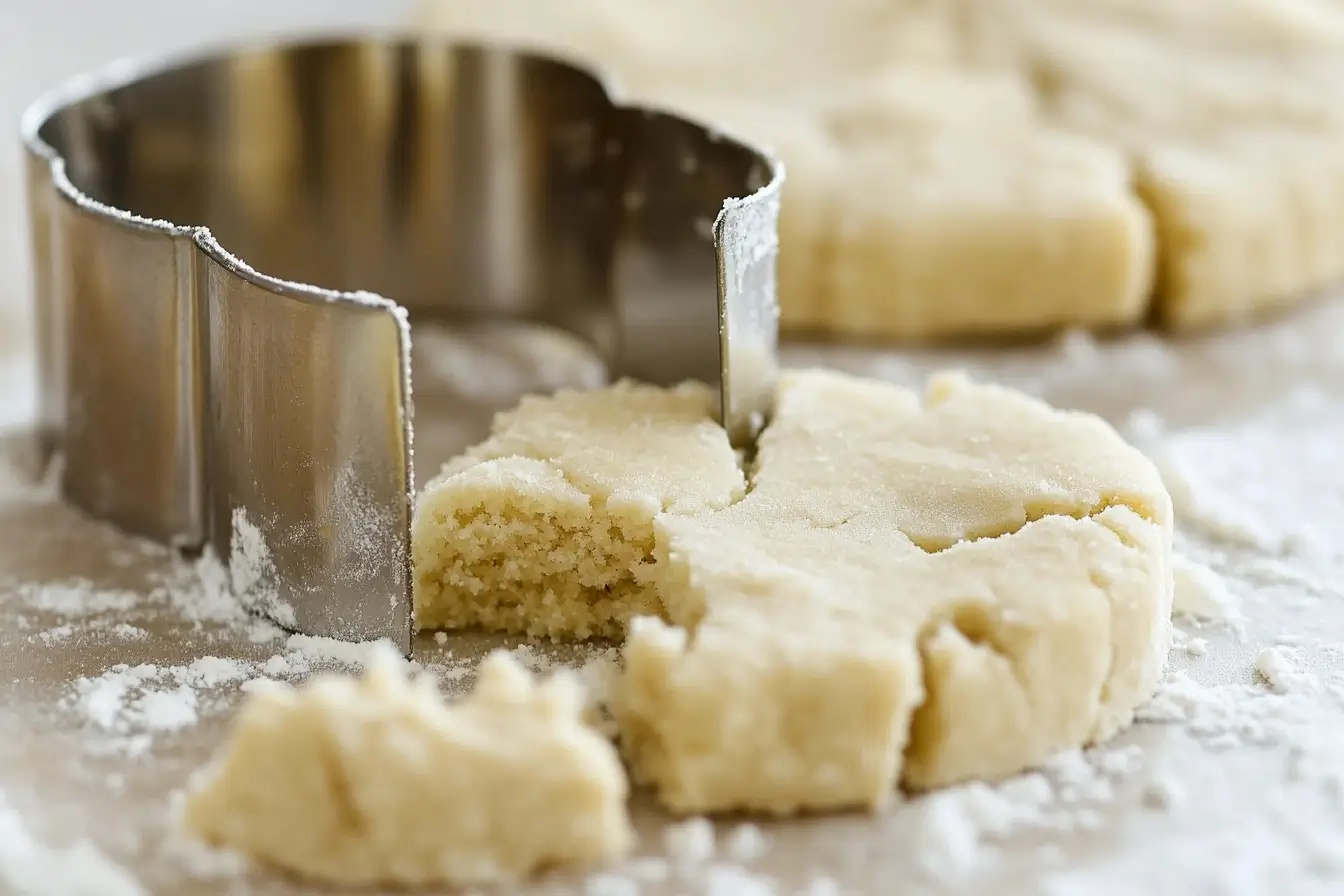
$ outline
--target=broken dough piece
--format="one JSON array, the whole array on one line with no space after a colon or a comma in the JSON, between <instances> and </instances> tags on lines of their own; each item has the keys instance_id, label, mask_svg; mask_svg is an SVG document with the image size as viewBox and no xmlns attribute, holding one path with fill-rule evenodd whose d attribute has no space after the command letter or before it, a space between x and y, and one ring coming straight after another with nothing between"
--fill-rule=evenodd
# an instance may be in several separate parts
<instances>
[{"instance_id":1,"label":"broken dough piece","mask_svg":"<svg viewBox=\"0 0 1344 896\"><path fill-rule=\"evenodd\" d=\"M190 831L210 842L231 847L302 876L340 885L462 885L512 881L553 864L591 865L614 859L626 852L634 840L625 805L627 782L614 748L600 735L581 723L582 694L577 682L564 674L538 684L506 654L493 654L482 663L474 692L459 703L446 706L431 681L407 681L403 662L387 648L376 653L362 680L334 676L320 678L296 691L280 684L253 693L238 714L231 739L216 764L190 791L183 820Z\"/></svg>"},{"instance_id":2,"label":"broken dough piece","mask_svg":"<svg viewBox=\"0 0 1344 896\"><path fill-rule=\"evenodd\" d=\"M712 418L715 396L702 384L688 384L669 390L623 382L599 391L564 390L551 397L528 397L516 409L496 415L492 437L453 461L425 487L416 504L412 528L416 623L422 628L451 629L478 627L490 630L562 638L622 635L631 616L660 612L650 577L654 548L653 519L662 513L695 513L725 507L742 496L746 480L724 430Z\"/></svg>"},{"instance_id":3,"label":"broken dough piece","mask_svg":"<svg viewBox=\"0 0 1344 896\"><path fill-rule=\"evenodd\" d=\"M1103 422L1089 415L1057 411L1017 393L946 375L932 380L925 396L886 384L812 370L785 376L744 497L722 432L689 402L690 388L667 393L629 385L529 402L499 423L491 440L450 466L426 495L415 532L418 579L436 580L435 615L468 620L512 594L546 615L550 635L587 635L594 601L616 599L595 586L594 570L611 563L610 580L638 584L625 592L636 618L624 648L626 668L611 697L621 745L634 774L675 811L793 811L883 805L900 782L914 789L1014 773L1064 748L1108 738L1127 723L1159 679L1169 640L1171 505L1156 469ZM640 551L611 549L607 494L640 494ZM564 487L540 472L528 479L474 471L503 462L564 470ZM488 589L444 574L464 567L464 556L488 569ZM458 520L488 520L492 541L453 534Z\"/></svg>"}]
</instances>

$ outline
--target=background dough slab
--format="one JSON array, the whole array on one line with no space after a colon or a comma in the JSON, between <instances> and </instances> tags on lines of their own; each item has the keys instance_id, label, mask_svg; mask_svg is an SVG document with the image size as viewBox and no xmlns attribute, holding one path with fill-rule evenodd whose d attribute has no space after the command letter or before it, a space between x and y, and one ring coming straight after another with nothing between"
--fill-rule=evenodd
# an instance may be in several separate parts
<instances>
[{"instance_id":1,"label":"background dough slab","mask_svg":"<svg viewBox=\"0 0 1344 896\"><path fill-rule=\"evenodd\" d=\"M1334 163L1344 137L1344 11L1325 0L1198 0L1173 5L1152 0L852 0L843 4L691 1L674 5L606 0L556 5L532 0L465 4L423 0L417 17L424 27L519 37L572 49L613 69L633 94L715 117L776 148L791 167L784 205L782 299L786 327L902 340L1016 334L1069 325L1105 328L1139 323L1151 305L1154 319L1178 331L1243 320L1306 297L1344 277L1344 256L1326 250L1344 240L1344 198ZM1005 102L982 89L986 75L1019 85L1027 103ZM945 148L946 164L929 166L911 160L929 142ZM848 127L813 107L838 98L847 108ZM1100 141L1091 151L1057 134L1061 130ZM835 248L858 243L862 251L836 256ZM991 238L1009 264L983 249ZM1061 156L1094 156L1086 163L1061 162ZM743 112L743 99L772 111ZM908 201L926 195L937 211ZM988 288L990 274L1009 285Z\"/></svg>"}]
</instances>

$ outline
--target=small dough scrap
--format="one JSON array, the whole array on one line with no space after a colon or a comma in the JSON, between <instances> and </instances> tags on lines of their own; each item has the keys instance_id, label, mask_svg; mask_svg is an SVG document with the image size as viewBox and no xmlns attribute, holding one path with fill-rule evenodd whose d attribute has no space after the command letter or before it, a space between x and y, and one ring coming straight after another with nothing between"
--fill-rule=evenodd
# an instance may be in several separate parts
<instances>
[{"instance_id":1,"label":"small dough scrap","mask_svg":"<svg viewBox=\"0 0 1344 896\"><path fill-rule=\"evenodd\" d=\"M626 673L612 703L632 773L677 812L748 810L772 812L883 806L899 781L912 788L934 787L973 777L999 778L1043 761L1055 750L1106 739L1126 724L1160 679L1169 639L1171 503L1155 468L1100 419L1056 410L1013 392L946 375L931 381L925 398L895 386L814 371L789 374L781 385L775 418L762 438L752 489L742 501L719 512L657 519L660 593L671 625L650 617L633 626L625 649Z\"/></svg>"},{"instance_id":2,"label":"small dough scrap","mask_svg":"<svg viewBox=\"0 0 1344 896\"><path fill-rule=\"evenodd\" d=\"M724 507L742 497L746 480L724 430L712 419L715 397L703 384L687 384L671 390L623 382L599 391L564 390L552 397L531 397L496 417L491 438L453 461L425 487L416 504L412 528L416 621L422 629L476 628L557 638L618 637L632 616L660 612L650 576L654 546L653 519L659 515L697 513Z\"/></svg>"},{"instance_id":3,"label":"small dough scrap","mask_svg":"<svg viewBox=\"0 0 1344 896\"><path fill-rule=\"evenodd\" d=\"M377 652L362 679L322 676L297 691L281 684L252 693L236 718L232 738L215 764L189 792L183 819L188 830L209 842L230 847L307 878L343 886L473 885L516 881L537 870L557 864L594 865L621 858L634 842L625 802L629 785L612 744L580 721L584 696L575 678L559 674L540 684L504 652L491 655L481 665L474 693L458 703L446 705L430 680L407 681L404 663L388 648Z\"/></svg>"}]
</instances>

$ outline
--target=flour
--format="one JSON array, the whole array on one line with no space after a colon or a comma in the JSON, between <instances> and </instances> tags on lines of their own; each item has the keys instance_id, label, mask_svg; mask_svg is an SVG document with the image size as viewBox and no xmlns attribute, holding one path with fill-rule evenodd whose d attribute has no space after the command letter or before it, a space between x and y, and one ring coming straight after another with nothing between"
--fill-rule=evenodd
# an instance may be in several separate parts
<instances>
[{"instance_id":1,"label":"flour","mask_svg":"<svg viewBox=\"0 0 1344 896\"><path fill-rule=\"evenodd\" d=\"M1344 483L1335 478L1306 476L1304 470L1331 470L1344 432L1344 403L1323 398L1318 389L1306 387L1293 391L1270 408L1231 426L1207 427L1172 433L1153 453L1175 502L1178 521L1217 539L1270 556L1327 550L1332 540L1322 537L1329 520L1344 519Z\"/></svg>"},{"instance_id":2,"label":"flour","mask_svg":"<svg viewBox=\"0 0 1344 896\"><path fill-rule=\"evenodd\" d=\"M701 817L693 817L680 822L668 825L664 830L663 836L664 850L674 863L680 866L696 866L707 862L713 857L715 850L715 837L714 826L708 819Z\"/></svg>"},{"instance_id":3,"label":"flour","mask_svg":"<svg viewBox=\"0 0 1344 896\"><path fill-rule=\"evenodd\" d=\"M1320 684L1318 677L1299 669L1289 649L1273 646L1260 649L1256 654L1255 663L1257 671L1276 692L1283 693L1309 691L1319 688Z\"/></svg>"},{"instance_id":4,"label":"flour","mask_svg":"<svg viewBox=\"0 0 1344 896\"><path fill-rule=\"evenodd\" d=\"M145 597L133 591L121 589L101 590L90 581L81 578L68 581L44 584L28 583L20 584L16 589L18 597L31 609L60 616L69 619L83 619L107 613L124 613L140 607L146 602Z\"/></svg>"},{"instance_id":5,"label":"flour","mask_svg":"<svg viewBox=\"0 0 1344 896\"><path fill-rule=\"evenodd\" d=\"M131 874L108 857L89 841L79 840L66 847L51 847L36 840L27 829L20 815L6 804L3 793L0 793L0 892L8 896L149 896L147 892Z\"/></svg>"},{"instance_id":6,"label":"flour","mask_svg":"<svg viewBox=\"0 0 1344 896\"><path fill-rule=\"evenodd\" d=\"M1000 857L999 841L1025 831L1071 832L1099 827L1103 821L1099 809L1116 799L1116 783L1138 774L1144 766L1143 752L1136 746L1063 751L1038 770L995 784L972 782L920 797L911 807L916 814L914 836L920 870L927 879L952 887L992 868Z\"/></svg>"},{"instance_id":7,"label":"flour","mask_svg":"<svg viewBox=\"0 0 1344 896\"><path fill-rule=\"evenodd\" d=\"M1140 710L1137 720L1147 722L1181 723L1184 729L1213 749L1228 749L1245 746L1294 746L1320 717L1320 705L1312 695L1304 693L1270 693L1258 685L1224 684L1208 686L1199 683L1184 672L1175 671L1169 673L1153 700Z\"/></svg>"},{"instance_id":8,"label":"flour","mask_svg":"<svg viewBox=\"0 0 1344 896\"><path fill-rule=\"evenodd\" d=\"M224 708L223 700L206 693L250 677L253 666L246 662L207 656L181 666L116 664L101 675L76 679L63 704L82 717L86 724L106 736L91 745L96 752L140 755L150 748L156 735L174 733L196 724L201 712Z\"/></svg>"},{"instance_id":9,"label":"flour","mask_svg":"<svg viewBox=\"0 0 1344 896\"><path fill-rule=\"evenodd\" d=\"M280 596L276 582L276 571L269 546L261 529L249 519L245 508L237 507L233 509L228 572L232 593L243 607L254 611L282 626L291 629L296 626L295 610Z\"/></svg>"},{"instance_id":10,"label":"flour","mask_svg":"<svg viewBox=\"0 0 1344 896\"><path fill-rule=\"evenodd\" d=\"M108 620L88 620L79 625L68 623L38 632L36 636L30 636L29 641L37 640L49 647L67 642L79 635L81 639L91 637L105 637L109 639L128 641L145 640L150 634L144 629L127 623Z\"/></svg>"},{"instance_id":11,"label":"flour","mask_svg":"<svg viewBox=\"0 0 1344 896\"><path fill-rule=\"evenodd\" d=\"M725 844L725 849L729 857L739 863L747 864L757 861L768 853L770 846L766 833L756 824L745 823L736 827L729 835Z\"/></svg>"},{"instance_id":12,"label":"flour","mask_svg":"<svg viewBox=\"0 0 1344 896\"><path fill-rule=\"evenodd\" d=\"M273 678L299 678L324 669L348 671L356 671L363 668L378 642L347 642L328 638L294 634L286 638L283 650L261 664L260 673Z\"/></svg>"}]
</instances>

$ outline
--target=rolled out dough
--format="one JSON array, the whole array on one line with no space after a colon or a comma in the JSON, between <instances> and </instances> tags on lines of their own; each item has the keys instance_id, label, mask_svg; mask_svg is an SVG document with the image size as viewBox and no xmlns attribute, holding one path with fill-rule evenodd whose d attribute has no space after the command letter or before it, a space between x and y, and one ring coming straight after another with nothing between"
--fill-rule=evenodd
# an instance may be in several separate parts
<instances>
[{"instance_id":1,"label":"rolled out dough","mask_svg":"<svg viewBox=\"0 0 1344 896\"><path fill-rule=\"evenodd\" d=\"M1344 171L1344 6L1325 0L845 0L839 3L685 0L671 6L650 0L422 0L416 19L425 28L517 39L572 51L607 67L632 96L676 107L775 147L790 170L782 207L780 290L784 326L794 329L904 339L1013 334L1069 325L1109 328L1154 319L1178 331L1207 327L1294 302L1344 278Z\"/></svg>"},{"instance_id":2,"label":"rolled out dough","mask_svg":"<svg viewBox=\"0 0 1344 896\"><path fill-rule=\"evenodd\" d=\"M421 626L473 626L565 638L629 628L622 673L611 696L622 751L634 775L677 812L756 810L778 813L884 804L899 784L924 789L971 777L1002 777L1039 762L1058 749L1103 740L1125 725L1155 687L1166 655L1171 598L1171 503L1153 466L1097 417L1055 410L1019 394L946 374L931 381L926 394L833 373L806 371L786 375L744 494L742 473L721 429L710 422L709 393L692 385L668 392L631 385L531 400L498 419L491 439L448 466L420 497L413 530L418 616Z\"/></svg>"},{"instance_id":3,"label":"rolled out dough","mask_svg":"<svg viewBox=\"0 0 1344 896\"><path fill-rule=\"evenodd\" d=\"M582 692L577 682L564 673L539 684L506 654L491 655L481 665L474 693L458 703L446 706L430 681L408 681L402 661L388 648L376 654L361 681L339 676L323 677L296 691L279 684L251 693L234 722L232 739L189 793L184 812L185 827L208 841L232 847L307 878L343 885L464 885L511 881L553 864L593 865L619 858L634 842L626 808L627 781L612 744L581 722Z\"/></svg>"}]
</instances>

